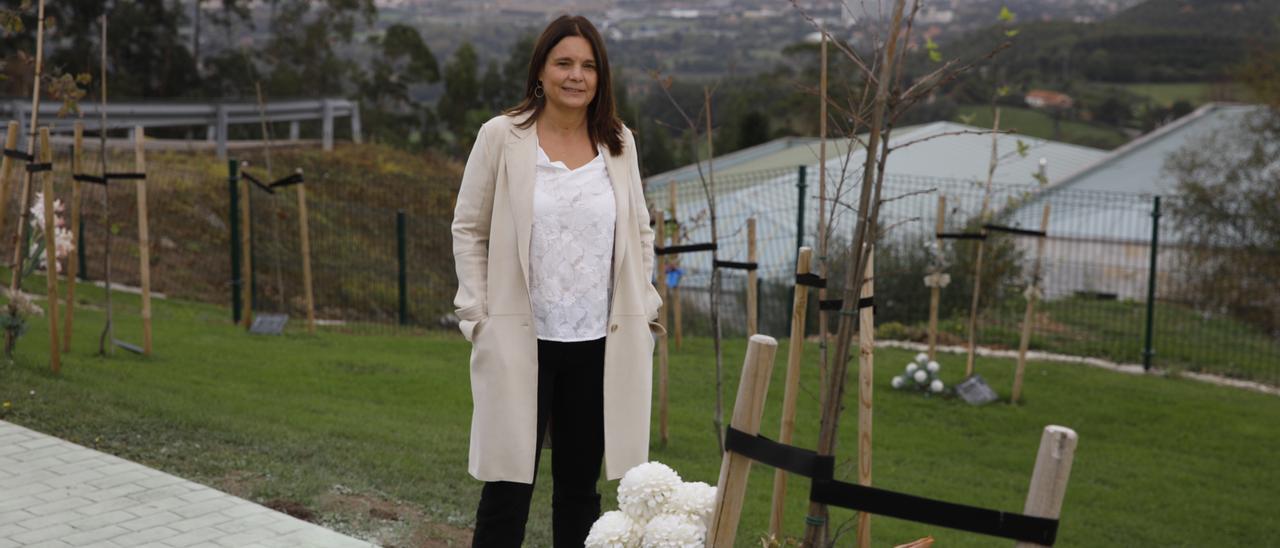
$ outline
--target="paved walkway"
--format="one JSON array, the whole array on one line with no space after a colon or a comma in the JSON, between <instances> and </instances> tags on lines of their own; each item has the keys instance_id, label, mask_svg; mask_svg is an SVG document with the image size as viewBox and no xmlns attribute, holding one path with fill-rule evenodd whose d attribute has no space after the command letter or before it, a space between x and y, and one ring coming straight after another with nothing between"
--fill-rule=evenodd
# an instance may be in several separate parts
<instances>
[{"instance_id":1,"label":"paved walkway","mask_svg":"<svg viewBox=\"0 0 1280 548\"><path fill-rule=\"evenodd\" d=\"M74 444L0 420L0 547L59 547L76 546L148 548L205 547L281 547L366 548L372 545L222 492L123 459Z\"/></svg>"}]
</instances>

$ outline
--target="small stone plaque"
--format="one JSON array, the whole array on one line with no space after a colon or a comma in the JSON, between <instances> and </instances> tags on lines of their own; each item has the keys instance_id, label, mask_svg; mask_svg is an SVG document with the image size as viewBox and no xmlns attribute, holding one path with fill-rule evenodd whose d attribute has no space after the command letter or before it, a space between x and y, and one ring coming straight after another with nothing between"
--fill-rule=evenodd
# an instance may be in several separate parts
<instances>
[{"instance_id":1,"label":"small stone plaque","mask_svg":"<svg viewBox=\"0 0 1280 548\"><path fill-rule=\"evenodd\" d=\"M260 314L255 316L250 329L250 333L257 334L262 334L281 335L288 320L288 315L284 314Z\"/></svg>"},{"instance_id":2,"label":"small stone plaque","mask_svg":"<svg viewBox=\"0 0 1280 548\"><path fill-rule=\"evenodd\" d=\"M997 394L985 381L980 375L975 374L956 386L955 391L963 400L972 405L984 405L1000 398Z\"/></svg>"}]
</instances>

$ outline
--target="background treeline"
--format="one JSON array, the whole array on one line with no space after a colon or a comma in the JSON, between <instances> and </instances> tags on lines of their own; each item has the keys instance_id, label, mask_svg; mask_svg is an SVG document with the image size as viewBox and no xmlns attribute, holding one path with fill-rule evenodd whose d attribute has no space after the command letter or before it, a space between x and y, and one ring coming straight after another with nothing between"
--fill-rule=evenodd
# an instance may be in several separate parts
<instances>
[{"instance_id":1,"label":"background treeline","mask_svg":"<svg viewBox=\"0 0 1280 548\"><path fill-rule=\"evenodd\" d=\"M381 18L374 0L118 0L49 2L48 65L53 73L98 75L100 16L108 11L110 32L110 96L119 100L162 99L254 100L258 83L269 101L300 97L343 96L359 100L366 139L410 150L432 149L457 157L465 155L476 128L490 116L516 102L523 87L533 35L526 33L511 43L505 54L485 58L468 42L457 45L447 58L437 58L418 29L394 18ZM979 69L948 85L898 125L946 119L983 125L994 88L1010 90L997 100L1009 109L1025 109L1022 132L1108 149L1191 110L1199 100L1237 99L1228 83L1250 51L1275 49L1279 43L1280 2L1269 0L1149 0L1099 23L1015 22L1018 34L1011 38L994 26L939 44L943 58L976 59L1007 38L1015 44ZM813 43L780 44L771 59L727 59L734 64L727 76L708 77L701 69L648 59L674 76L670 94L692 115L701 109L703 86L716 85L712 108L718 155L783 136L816 134L818 49ZM644 65L615 63L622 118L640 135L644 173L657 173L692 161L700 144ZM4 79L0 81L0 95L19 97L29 93L36 14L23 0L0 0L0 7L19 11L24 29L10 28L0 43ZM1069 93L1076 102L1071 109L1046 112L1026 110L1023 95L1034 88ZM830 63L832 96L857 98L853 66L833 50ZM1162 100L1134 86L1162 82L1203 85L1199 99ZM912 54L907 80L937 67L921 43ZM258 137L257 128L239 127L234 137ZM166 130L158 136L189 137L192 130ZM87 86L86 102L96 99L96 82Z\"/></svg>"}]
</instances>

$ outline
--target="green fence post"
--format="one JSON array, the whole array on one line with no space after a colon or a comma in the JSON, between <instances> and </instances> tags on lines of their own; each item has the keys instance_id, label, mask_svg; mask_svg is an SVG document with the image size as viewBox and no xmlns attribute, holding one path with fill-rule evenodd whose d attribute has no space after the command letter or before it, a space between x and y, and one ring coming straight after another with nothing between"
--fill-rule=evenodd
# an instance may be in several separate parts
<instances>
[{"instance_id":1,"label":"green fence post","mask_svg":"<svg viewBox=\"0 0 1280 548\"><path fill-rule=\"evenodd\" d=\"M1161 197L1157 195L1154 199L1154 205L1152 213L1152 229L1147 297L1145 342L1143 352L1143 364L1144 370L1150 370L1155 352L1153 346L1154 322L1157 268L1159 247L1158 242Z\"/></svg>"},{"instance_id":2,"label":"green fence post","mask_svg":"<svg viewBox=\"0 0 1280 548\"><path fill-rule=\"evenodd\" d=\"M407 287L406 242L405 225L406 217L404 211L397 211L396 216L397 251L398 261L399 313L399 325L407 325L408 321L407 308Z\"/></svg>"},{"instance_id":3,"label":"green fence post","mask_svg":"<svg viewBox=\"0 0 1280 548\"><path fill-rule=\"evenodd\" d=\"M242 317L241 286L243 282L241 278L241 268L240 231L238 183L239 178L238 169L238 161L229 159L228 166L229 211L230 235L231 275L231 298L233 321L236 325L240 322Z\"/></svg>"},{"instance_id":4,"label":"green fence post","mask_svg":"<svg viewBox=\"0 0 1280 548\"><path fill-rule=\"evenodd\" d=\"M798 197L797 206L796 242L796 259L792 262L794 266L798 261L800 248L804 245L804 238L806 195L806 165L798 165L797 186ZM787 318L786 330L790 333L791 325L792 307L795 297L795 288L793 283L788 302L784 303L784 308L781 312L781 317Z\"/></svg>"},{"instance_id":5,"label":"green fence post","mask_svg":"<svg viewBox=\"0 0 1280 548\"><path fill-rule=\"evenodd\" d=\"M797 184L798 194L797 221L796 236L797 244L796 251L798 259L799 248L803 246L804 238L805 201L806 193L806 166L800 165L798 171L798 180Z\"/></svg>"}]
</instances>

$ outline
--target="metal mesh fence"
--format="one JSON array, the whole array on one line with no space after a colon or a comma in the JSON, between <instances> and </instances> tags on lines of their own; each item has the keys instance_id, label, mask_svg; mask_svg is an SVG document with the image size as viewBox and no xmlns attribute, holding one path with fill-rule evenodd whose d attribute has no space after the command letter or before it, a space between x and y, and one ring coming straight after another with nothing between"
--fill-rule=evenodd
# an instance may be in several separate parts
<instances>
[{"instance_id":1,"label":"metal mesh fence","mask_svg":"<svg viewBox=\"0 0 1280 548\"><path fill-rule=\"evenodd\" d=\"M880 337L924 341L931 297L923 277L938 267L951 278L939 294L939 343L963 344L974 286L977 240L937 239L940 198L944 198L941 233L979 233L984 198L994 225L1039 231L1045 204L1049 204L1048 238L1040 238L992 231L984 244L977 341L987 347L1017 348L1036 256L1042 257L1038 286L1043 296L1032 317L1030 348L1137 364L1148 358L1157 367L1203 371L1277 384L1280 372L1280 254L1193 245L1186 236L1191 229L1177 218L1178 198L1164 200L1159 243L1153 242L1154 197L1070 190L1044 191L1035 185L996 183L988 196L983 185L970 181L892 176L885 181L876 258L877 327ZM315 312L322 327L358 331L449 326L455 287L450 228L456 179L415 175L353 181L314 171L306 176ZM152 290L162 296L227 305L233 293L231 201L226 169L166 160L147 173ZM820 205L816 168L809 166L717 177L716 192L719 260L748 262L746 220L756 218L760 332L780 337L788 335L797 245L817 246ZM288 313L297 327L305 317L297 190L286 186L273 194L251 189L252 310ZM140 285L136 183L82 184L82 276L97 284L105 278L107 241L110 236L112 281L124 290ZM646 189L650 208L667 212L667 245L711 242L707 192L697 180ZM672 308L680 308L683 334L709 335L710 252L674 255ZM844 279L842 252L851 236L858 185L829 172L825 221L830 228L829 286L836 297ZM745 334L745 273L725 269L721 301L724 333ZM55 155L55 193L66 202L70 194L71 166L66 146ZM19 212L14 184L0 236L10 250ZM133 154L112 152L110 171L133 171ZM87 140L87 171L96 173L94 144ZM808 331L816 334L817 305L809 303ZM395 208L369 207L367 203L401 204ZM1153 250L1158 261L1154 277L1150 267ZM69 226L70 205L61 213Z\"/></svg>"},{"instance_id":2,"label":"metal mesh fence","mask_svg":"<svg viewBox=\"0 0 1280 548\"><path fill-rule=\"evenodd\" d=\"M981 346L1017 349L1027 302L1025 295L1040 256L1038 286L1042 298L1031 317L1031 349L1141 364L1148 357L1155 366L1208 372L1275 383L1280 379L1280 318L1274 311L1280 289L1263 281L1280 275L1280 257L1253 257L1247 269L1237 268L1233 279L1214 281L1205 272L1204 264L1239 264L1239 251L1188 247L1167 198L1158 247L1153 240L1154 197L1106 192L1044 189L1035 185L994 183L988 194L984 184L971 181L889 175L884 183L875 270L878 332L881 338L926 340L931 293L923 278L937 268L951 280L940 292L939 344L964 344L974 287L978 239L937 239L941 198L941 233L981 234L984 199L991 215L986 224L1015 230L990 229L984 242L977 337ZM745 221L754 216L758 227L760 331L780 338L788 335L797 244L817 247L819 204L815 166L717 177L716 186L720 260L745 261ZM647 189L650 208L666 211L669 233L682 245L710 241L710 214L702 181L692 180ZM683 334L709 335L711 256L707 252L680 255L668 280L679 284L671 306L681 308ZM829 170L825 222L830 231L828 284L835 299L845 278L843 250L851 239L859 185ZM735 336L745 334L745 275L723 270L722 331ZM1046 203L1050 208L1042 254L1040 238L1016 232L1041 230ZM817 302L809 303L808 333L817 333ZM1159 259L1154 278L1150 266L1153 249ZM1224 291L1252 298L1224 298ZM1148 289L1156 296L1148 312Z\"/></svg>"}]
</instances>

